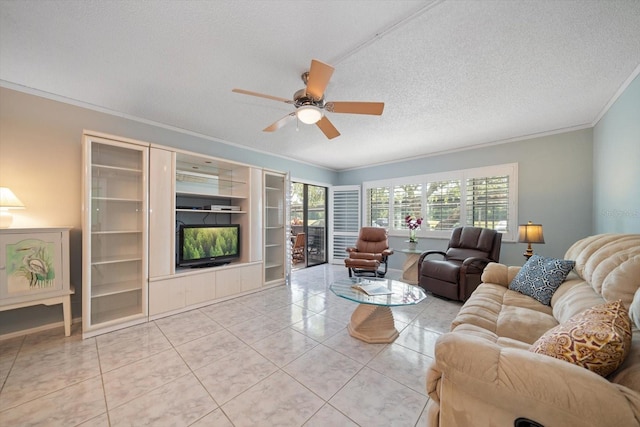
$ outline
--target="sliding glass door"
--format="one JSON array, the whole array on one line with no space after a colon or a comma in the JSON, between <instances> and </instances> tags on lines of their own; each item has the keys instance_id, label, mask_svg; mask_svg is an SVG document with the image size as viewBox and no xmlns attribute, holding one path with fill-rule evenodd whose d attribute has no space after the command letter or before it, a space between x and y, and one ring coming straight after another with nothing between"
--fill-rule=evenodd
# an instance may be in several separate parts
<instances>
[{"instance_id":1,"label":"sliding glass door","mask_svg":"<svg viewBox=\"0 0 640 427\"><path fill-rule=\"evenodd\" d=\"M291 194L291 226L293 250L293 267L298 268L327 263L327 188L315 185L293 182ZM302 241L304 241L304 248L300 248Z\"/></svg>"}]
</instances>

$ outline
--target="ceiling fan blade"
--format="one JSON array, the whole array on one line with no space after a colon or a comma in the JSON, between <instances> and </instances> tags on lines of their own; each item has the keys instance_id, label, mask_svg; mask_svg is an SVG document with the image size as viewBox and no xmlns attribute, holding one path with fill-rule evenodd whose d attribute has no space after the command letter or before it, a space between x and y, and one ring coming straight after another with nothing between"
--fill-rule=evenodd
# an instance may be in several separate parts
<instances>
[{"instance_id":1,"label":"ceiling fan blade","mask_svg":"<svg viewBox=\"0 0 640 427\"><path fill-rule=\"evenodd\" d=\"M296 115L295 112L293 112L275 122L263 130L265 132L273 132L281 128L291 121L295 119Z\"/></svg>"},{"instance_id":2,"label":"ceiling fan blade","mask_svg":"<svg viewBox=\"0 0 640 427\"><path fill-rule=\"evenodd\" d=\"M253 96L264 98L277 101L293 104L293 101L288 99L283 98L264 94L259 93L241 89L233 88L232 92Z\"/></svg>"},{"instance_id":3,"label":"ceiling fan blade","mask_svg":"<svg viewBox=\"0 0 640 427\"><path fill-rule=\"evenodd\" d=\"M311 65L308 77L306 90L307 94L317 100L322 99L325 90L334 71L333 67L315 59L311 61Z\"/></svg>"},{"instance_id":4,"label":"ceiling fan blade","mask_svg":"<svg viewBox=\"0 0 640 427\"><path fill-rule=\"evenodd\" d=\"M339 132L329 120L325 115L316 124L329 140L339 136L340 134Z\"/></svg>"},{"instance_id":5,"label":"ceiling fan blade","mask_svg":"<svg viewBox=\"0 0 640 427\"><path fill-rule=\"evenodd\" d=\"M363 114L372 115L381 115L384 109L384 102L329 102L325 104L325 109L330 112L339 113Z\"/></svg>"}]
</instances>

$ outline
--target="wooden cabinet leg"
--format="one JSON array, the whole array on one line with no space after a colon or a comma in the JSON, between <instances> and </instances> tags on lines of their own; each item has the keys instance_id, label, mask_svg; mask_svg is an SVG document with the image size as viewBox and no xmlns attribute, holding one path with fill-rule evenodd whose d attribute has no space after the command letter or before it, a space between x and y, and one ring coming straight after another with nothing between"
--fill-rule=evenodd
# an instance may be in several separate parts
<instances>
[{"instance_id":1,"label":"wooden cabinet leg","mask_svg":"<svg viewBox=\"0 0 640 427\"><path fill-rule=\"evenodd\" d=\"M72 320L71 315L71 308L70 295L63 298L62 304L63 306L63 314L65 334L67 337L71 335L71 324Z\"/></svg>"}]
</instances>

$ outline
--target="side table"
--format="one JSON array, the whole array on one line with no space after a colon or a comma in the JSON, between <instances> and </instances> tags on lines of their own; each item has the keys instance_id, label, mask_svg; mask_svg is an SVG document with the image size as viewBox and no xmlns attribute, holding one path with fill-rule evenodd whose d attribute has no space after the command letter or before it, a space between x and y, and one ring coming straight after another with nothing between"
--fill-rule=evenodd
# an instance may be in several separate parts
<instances>
[{"instance_id":1,"label":"side table","mask_svg":"<svg viewBox=\"0 0 640 427\"><path fill-rule=\"evenodd\" d=\"M414 285L418 285L418 262L419 258L423 251L416 249L400 249L399 252L405 253L405 261L403 265L403 271L402 280L407 283Z\"/></svg>"}]
</instances>

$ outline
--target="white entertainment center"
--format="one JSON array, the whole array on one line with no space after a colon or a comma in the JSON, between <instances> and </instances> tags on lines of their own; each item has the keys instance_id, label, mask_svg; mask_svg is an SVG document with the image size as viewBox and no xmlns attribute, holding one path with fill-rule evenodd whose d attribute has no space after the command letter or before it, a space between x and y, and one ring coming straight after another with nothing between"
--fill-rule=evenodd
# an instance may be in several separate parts
<instances>
[{"instance_id":1,"label":"white entertainment center","mask_svg":"<svg viewBox=\"0 0 640 427\"><path fill-rule=\"evenodd\" d=\"M145 142L87 131L83 135L85 182L83 216L83 338L199 307L268 287L284 284L290 270L286 244L288 231L285 223L288 180L286 173L271 170ZM188 268L177 266L178 237L181 225L239 225L239 255L230 263L214 267Z\"/></svg>"}]
</instances>

